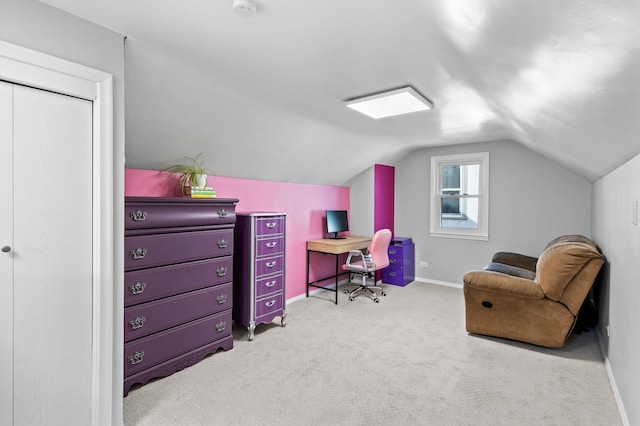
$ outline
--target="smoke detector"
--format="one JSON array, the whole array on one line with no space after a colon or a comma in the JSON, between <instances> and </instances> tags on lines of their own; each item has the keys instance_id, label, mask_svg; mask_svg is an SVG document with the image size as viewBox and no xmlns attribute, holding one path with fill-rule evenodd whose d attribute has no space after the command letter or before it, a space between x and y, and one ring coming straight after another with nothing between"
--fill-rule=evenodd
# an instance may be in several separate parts
<instances>
[{"instance_id":1,"label":"smoke detector","mask_svg":"<svg viewBox=\"0 0 640 426\"><path fill-rule=\"evenodd\" d=\"M250 17L256 14L257 8L256 10L256 5L254 0L233 0L233 10L239 15L245 17Z\"/></svg>"}]
</instances>

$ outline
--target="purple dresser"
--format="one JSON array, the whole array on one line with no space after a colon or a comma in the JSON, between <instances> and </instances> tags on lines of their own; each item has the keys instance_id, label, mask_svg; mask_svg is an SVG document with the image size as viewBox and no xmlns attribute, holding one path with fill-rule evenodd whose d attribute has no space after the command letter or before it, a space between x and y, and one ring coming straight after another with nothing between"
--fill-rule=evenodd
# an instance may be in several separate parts
<instances>
[{"instance_id":1,"label":"purple dresser","mask_svg":"<svg viewBox=\"0 0 640 426\"><path fill-rule=\"evenodd\" d=\"M200 361L206 356L220 349L229 350L233 347L232 329L234 232L236 199L205 199L138 197L125 197L124 286L124 396L135 383L146 384L151 378L164 377Z\"/></svg>"},{"instance_id":2,"label":"purple dresser","mask_svg":"<svg viewBox=\"0 0 640 426\"><path fill-rule=\"evenodd\" d=\"M234 267L234 282L233 319L236 323L248 328L248 339L253 341L255 328L258 324L272 322L276 317L280 317L282 327L286 326L285 293L285 241L286 213L273 213L237 213L236 221Z\"/></svg>"},{"instance_id":3,"label":"purple dresser","mask_svg":"<svg viewBox=\"0 0 640 426\"><path fill-rule=\"evenodd\" d=\"M382 270L382 283L391 284L399 286L405 286L415 280L415 261L414 244L411 238L402 238L398 237L392 239L388 248L388 252L390 265Z\"/></svg>"}]
</instances>

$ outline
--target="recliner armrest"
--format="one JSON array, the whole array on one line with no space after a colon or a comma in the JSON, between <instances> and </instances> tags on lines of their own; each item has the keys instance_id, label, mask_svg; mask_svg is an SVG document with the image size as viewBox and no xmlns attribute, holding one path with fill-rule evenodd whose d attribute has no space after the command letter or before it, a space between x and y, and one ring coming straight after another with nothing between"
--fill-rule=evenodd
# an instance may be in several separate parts
<instances>
[{"instance_id":1,"label":"recliner armrest","mask_svg":"<svg viewBox=\"0 0 640 426\"><path fill-rule=\"evenodd\" d=\"M534 272L536 271L536 266L538 258L511 252L498 252L493 255L492 259L492 263L500 263L528 270Z\"/></svg>"},{"instance_id":2,"label":"recliner armrest","mask_svg":"<svg viewBox=\"0 0 640 426\"><path fill-rule=\"evenodd\" d=\"M534 299L543 299L545 296L540 286L534 281L497 272L487 271L470 271L465 274L463 278L465 286L477 289L527 298Z\"/></svg>"}]
</instances>

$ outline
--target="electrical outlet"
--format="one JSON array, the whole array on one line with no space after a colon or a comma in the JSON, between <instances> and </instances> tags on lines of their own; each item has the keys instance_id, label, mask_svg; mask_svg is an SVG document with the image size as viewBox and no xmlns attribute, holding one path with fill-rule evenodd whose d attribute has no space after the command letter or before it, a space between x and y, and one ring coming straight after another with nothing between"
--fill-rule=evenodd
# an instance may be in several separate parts
<instances>
[{"instance_id":1,"label":"electrical outlet","mask_svg":"<svg viewBox=\"0 0 640 426\"><path fill-rule=\"evenodd\" d=\"M425 267L425 268L429 267L429 262L427 261L420 261L419 264L420 267Z\"/></svg>"}]
</instances>

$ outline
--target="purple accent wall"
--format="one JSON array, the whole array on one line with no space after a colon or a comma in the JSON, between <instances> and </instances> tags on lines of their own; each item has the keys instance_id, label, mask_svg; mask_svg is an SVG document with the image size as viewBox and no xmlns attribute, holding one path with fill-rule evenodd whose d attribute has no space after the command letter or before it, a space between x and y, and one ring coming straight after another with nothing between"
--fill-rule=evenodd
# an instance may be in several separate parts
<instances>
[{"instance_id":1,"label":"purple accent wall","mask_svg":"<svg viewBox=\"0 0 640 426\"><path fill-rule=\"evenodd\" d=\"M218 176L208 178L207 185L215 188L217 197L239 199L236 212L264 211L269 212L287 212L286 259L286 299L306 293L306 240L325 238L323 219L326 210L350 210L350 187L303 184L234 178ZM176 197L175 187L172 180L167 178L166 173L153 170L125 169L125 196ZM335 264L332 256L316 256L313 260L311 270L311 280L335 273Z\"/></svg>"},{"instance_id":2,"label":"purple accent wall","mask_svg":"<svg viewBox=\"0 0 640 426\"><path fill-rule=\"evenodd\" d=\"M389 229L394 233L394 203L395 167L377 164L374 167L374 232L384 228Z\"/></svg>"}]
</instances>

